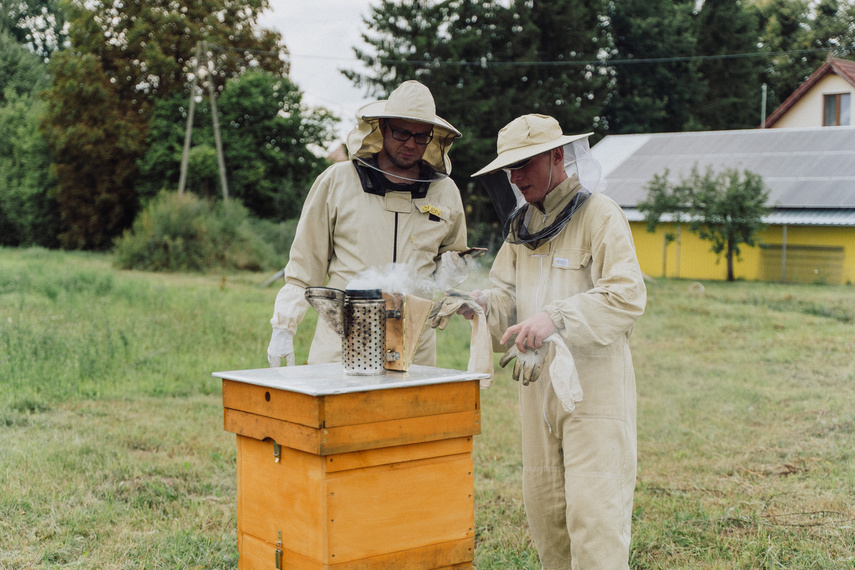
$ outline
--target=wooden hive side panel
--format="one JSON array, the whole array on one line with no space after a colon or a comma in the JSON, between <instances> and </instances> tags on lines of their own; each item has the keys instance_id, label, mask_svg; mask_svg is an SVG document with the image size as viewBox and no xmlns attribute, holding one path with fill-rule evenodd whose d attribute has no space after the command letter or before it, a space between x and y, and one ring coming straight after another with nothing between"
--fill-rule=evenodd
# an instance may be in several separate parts
<instances>
[{"instance_id":1,"label":"wooden hive side panel","mask_svg":"<svg viewBox=\"0 0 855 570\"><path fill-rule=\"evenodd\" d=\"M291 391L276 389L237 381L223 380L223 408L228 408L317 428L322 426L322 398Z\"/></svg>"},{"instance_id":2,"label":"wooden hive side panel","mask_svg":"<svg viewBox=\"0 0 855 570\"><path fill-rule=\"evenodd\" d=\"M282 446L279 449L279 461L275 461L274 442L238 436L238 451L240 462L238 493L240 508L237 530L274 545L279 539L280 531L284 548L317 560L325 559L327 546L326 525L326 487L323 458Z\"/></svg>"},{"instance_id":3,"label":"wooden hive side panel","mask_svg":"<svg viewBox=\"0 0 855 570\"><path fill-rule=\"evenodd\" d=\"M324 396L323 406L323 426L327 428L385 421L397 419L428 416L459 412L478 410L480 406L479 380L407 387L385 390L376 390Z\"/></svg>"},{"instance_id":4,"label":"wooden hive side panel","mask_svg":"<svg viewBox=\"0 0 855 570\"><path fill-rule=\"evenodd\" d=\"M474 494L473 461L470 454L458 455L375 467L331 474L328 481L327 533L329 537L329 563L338 563L467 539L474 537Z\"/></svg>"}]
</instances>

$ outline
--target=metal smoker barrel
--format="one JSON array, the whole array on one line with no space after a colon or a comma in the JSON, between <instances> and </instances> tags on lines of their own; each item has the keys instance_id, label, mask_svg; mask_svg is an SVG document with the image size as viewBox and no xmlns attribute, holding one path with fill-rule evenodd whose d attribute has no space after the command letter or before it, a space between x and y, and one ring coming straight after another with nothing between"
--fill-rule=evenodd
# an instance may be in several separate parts
<instances>
[{"instance_id":1,"label":"metal smoker barrel","mask_svg":"<svg viewBox=\"0 0 855 570\"><path fill-rule=\"evenodd\" d=\"M380 289L368 289L366 290L346 290L345 295L343 320L344 324L344 334L342 340L342 363L344 373L350 375L372 375L385 373L386 331L386 304Z\"/></svg>"}]
</instances>

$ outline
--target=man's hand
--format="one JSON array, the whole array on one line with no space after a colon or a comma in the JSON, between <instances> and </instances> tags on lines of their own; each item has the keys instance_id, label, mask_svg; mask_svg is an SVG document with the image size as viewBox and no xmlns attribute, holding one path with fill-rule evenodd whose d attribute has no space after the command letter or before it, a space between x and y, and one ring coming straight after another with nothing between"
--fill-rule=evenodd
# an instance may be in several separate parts
<instances>
[{"instance_id":1,"label":"man's hand","mask_svg":"<svg viewBox=\"0 0 855 570\"><path fill-rule=\"evenodd\" d=\"M475 290L468 293L468 297L473 301L479 305L486 315L487 303L487 298L480 290ZM474 320L476 312L469 306L463 305L457 310L457 314L461 315L468 320Z\"/></svg>"},{"instance_id":2,"label":"man's hand","mask_svg":"<svg viewBox=\"0 0 855 570\"><path fill-rule=\"evenodd\" d=\"M511 336L516 335L515 345L520 352L525 353L528 348L538 349L543 345L543 341L557 330L557 328L549 314L545 310L519 323L508 328L501 339L499 344L505 344Z\"/></svg>"}]
</instances>

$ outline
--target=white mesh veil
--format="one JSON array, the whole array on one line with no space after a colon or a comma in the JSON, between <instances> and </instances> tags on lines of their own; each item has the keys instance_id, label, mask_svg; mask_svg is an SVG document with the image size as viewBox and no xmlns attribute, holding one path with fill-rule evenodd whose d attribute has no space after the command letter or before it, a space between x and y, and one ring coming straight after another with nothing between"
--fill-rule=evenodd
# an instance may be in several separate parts
<instances>
[{"instance_id":1,"label":"white mesh veil","mask_svg":"<svg viewBox=\"0 0 855 570\"><path fill-rule=\"evenodd\" d=\"M516 199L514 208L503 222L503 234L509 243L522 244L533 250L538 248L558 235L569 222L574 213L583 205L592 192L599 191L605 187L605 183L602 179L602 168L592 154L586 137L566 144L562 147L564 151L564 168L570 178L577 177L581 187L549 226L534 232L528 231L533 209L525 200L517 186L510 182L510 173L505 175L502 186L509 187ZM490 197L494 199L496 192L494 187Z\"/></svg>"},{"instance_id":2,"label":"white mesh veil","mask_svg":"<svg viewBox=\"0 0 855 570\"><path fill-rule=\"evenodd\" d=\"M586 190L591 193L605 190L606 181L602 179L602 168L599 162L593 157L587 137L569 143L563 146L564 154L564 168L569 178L577 174L580 185ZM516 199L516 208L524 206L526 202L518 187L510 181L510 173L506 172L507 179Z\"/></svg>"}]
</instances>

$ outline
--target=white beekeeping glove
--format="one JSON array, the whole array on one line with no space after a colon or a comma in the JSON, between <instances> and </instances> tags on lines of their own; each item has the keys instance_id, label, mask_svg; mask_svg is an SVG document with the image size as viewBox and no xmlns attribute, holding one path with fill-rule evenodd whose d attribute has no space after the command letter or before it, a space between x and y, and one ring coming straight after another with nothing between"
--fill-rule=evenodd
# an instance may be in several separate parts
<instances>
[{"instance_id":1,"label":"white beekeeping glove","mask_svg":"<svg viewBox=\"0 0 855 570\"><path fill-rule=\"evenodd\" d=\"M461 256L459 252L451 251L447 251L442 254L437 262L437 267L434 274L435 287L439 290L446 290L451 289L459 285L466 280L470 268L466 259L467 255Z\"/></svg>"},{"instance_id":2,"label":"white beekeeping glove","mask_svg":"<svg viewBox=\"0 0 855 570\"><path fill-rule=\"evenodd\" d=\"M270 367L277 367L281 366L281 359L285 358L287 366L293 366L295 363L295 353L293 343L294 334L287 330L274 327L268 349L268 362Z\"/></svg>"},{"instance_id":3,"label":"white beekeeping glove","mask_svg":"<svg viewBox=\"0 0 855 570\"><path fill-rule=\"evenodd\" d=\"M480 379L480 386L483 390L491 385L494 370L493 361L492 343L483 308L473 297L465 294L457 294L447 296L435 306L430 316L430 326L441 330L445 329L453 315L469 311L473 314L471 319L472 329L470 341L470 357L466 371L488 374L489 378Z\"/></svg>"},{"instance_id":4,"label":"white beekeeping glove","mask_svg":"<svg viewBox=\"0 0 855 570\"><path fill-rule=\"evenodd\" d=\"M298 325L308 308L308 302L305 298L305 289L292 284L286 284L280 289L275 302L273 318L271 318L272 332L267 354L270 367L279 367L283 357L288 366L293 366L295 362L295 353L293 343L293 338Z\"/></svg>"},{"instance_id":5,"label":"white beekeeping glove","mask_svg":"<svg viewBox=\"0 0 855 570\"><path fill-rule=\"evenodd\" d=\"M517 381L521 381L526 386L535 381L539 378L546 358L548 345L544 345L537 349L528 347L525 353L519 351L515 343L502 357L499 362L500 366L504 368L512 359L516 359L512 375L513 379Z\"/></svg>"}]
</instances>

